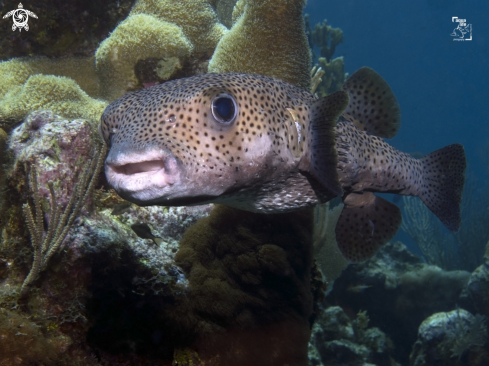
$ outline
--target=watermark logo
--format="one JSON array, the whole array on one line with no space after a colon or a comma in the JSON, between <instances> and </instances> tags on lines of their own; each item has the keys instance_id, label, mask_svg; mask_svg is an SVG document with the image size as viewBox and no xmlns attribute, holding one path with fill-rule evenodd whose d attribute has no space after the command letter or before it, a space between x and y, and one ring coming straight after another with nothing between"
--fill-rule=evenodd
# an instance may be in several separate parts
<instances>
[{"instance_id":1,"label":"watermark logo","mask_svg":"<svg viewBox=\"0 0 489 366\"><path fill-rule=\"evenodd\" d=\"M14 31L18 28L20 33L22 29L23 28L27 31L29 30L28 21L29 16L30 16L37 19L38 18L36 14L28 10L23 9L23 7L22 3L19 3L18 8L9 12L5 15L3 17L4 19L8 17L12 17L13 23L12 30Z\"/></svg>"},{"instance_id":2,"label":"watermark logo","mask_svg":"<svg viewBox=\"0 0 489 366\"><path fill-rule=\"evenodd\" d=\"M466 19L460 19L457 17L452 17L452 22L456 22L458 24L457 26L450 35L454 37L453 41L471 41L472 39L472 24L467 24Z\"/></svg>"}]
</instances>

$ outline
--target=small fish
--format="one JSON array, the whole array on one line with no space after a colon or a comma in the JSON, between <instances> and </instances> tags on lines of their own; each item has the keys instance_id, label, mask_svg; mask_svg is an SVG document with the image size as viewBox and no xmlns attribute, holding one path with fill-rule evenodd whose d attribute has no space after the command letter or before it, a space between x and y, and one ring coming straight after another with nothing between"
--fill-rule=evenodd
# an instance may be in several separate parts
<instances>
[{"instance_id":1,"label":"small fish","mask_svg":"<svg viewBox=\"0 0 489 366\"><path fill-rule=\"evenodd\" d=\"M308 92L285 82L264 76L234 73L200 75L168 82L125 95L108 106L102 116L99 131L110 148L105 164L105 173L109 183L121 197L142 206L152 205L177 206L218 203L257 213L277 213L298 210L328 201L337 196L342 198L344 206L336 227L336 236L339 248L348 261L357 262L366 260L395 235L402 221L400 209L395 205L373 193L379 192L418 196L450 230L457 231L460 225L460 206L466 163L463 145L454 144L417 159L390 146L382 138L394 138L400 126L400 107L387 82L371 69L363 67L349 77L340 91L319 99Z\"/></svg>"},{"instance_id":2,"label":"small fish","mask_svg":"<svg viewBox=\"0 0 489 366\"><path fill-rule=\"evenodd\" d=\"M365 291L367 289L372 287L372 285L352 285L347 288L348 293L349 292L354 293L361 293Z\"/></svg>"},{"instance_id":3,"label":"small fish","mask_svg":"<svg viewBox=\"0 0 489 366\"><path fill-rule=\"evenodd\" d=\"M112 215L116 216L129 211L129 210L132 205L130 202L123 202L125 203L120 203L113 206L113 211L112 209L111 215Z\"/></svg>"},{"instance_id":4,"label":"small fish","mask_svg":"<svg viewBox=\"0 0 489 366\"><path fill-rule=\"evenodd\" d=\"M147 224L143 223L136 223L132 225L131 224L131 229L135 232L137 236L143 239L149 239L153 240L156 245L160 245L163 243L163 239L155 236L152 233L150 228Z\"/></svg>"}]
</instances>

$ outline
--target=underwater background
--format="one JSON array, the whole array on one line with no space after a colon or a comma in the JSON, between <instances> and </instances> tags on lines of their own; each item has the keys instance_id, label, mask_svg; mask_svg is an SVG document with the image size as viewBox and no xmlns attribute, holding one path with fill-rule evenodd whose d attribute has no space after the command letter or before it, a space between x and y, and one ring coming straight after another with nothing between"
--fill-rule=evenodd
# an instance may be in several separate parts
<instances>
[{"instance_id":1,"label":"underwater background","mask_svg":"<svg viewBox=\"0 0 489 366\"><path fill-rule=\"evenodd\" d=\"M192 0L28 1L0 1L0 269L0 365L226 365L369 366L488 365L489 258L489 119L486 108L489 94L489 3L483 1L289 0ZM308 90L312 84L310 69L316 66L326 71L315 92L321 97L340 89L347 77L363 66L371 67L387 81L399 101L402 118L401 130L387 143L418 158L452 143L464 144L467 163L460 232L452 234L417 198L381 195L401 208L404 221L396 236L368 261L348 265L337 248L334 229L343 205L336 199L311 211L262 216L222 206L172 207L140 207L123 200L109 187L102 171L106 150L96 128L106 106L126 93L165 82L208 72L240 71L276 77ZM31 10L26 29L12 29L15 9ZM461 34L454 16L470 25Z\"/></svg>"},{"instance_id":2,"label":"underwater background","mask_svg":"<svg viewBox=\"0 0 489 366\"><path fill-rule=\"evenodd\" d=\"M489 73L485 72L489 65L489 25L485 20L489 13L489 4L479 1L423 1L397 2L383 1L365 2L352 0L348 1L308 1L305 12L310 14L312 25L322 21L322 14L332 14L327 16L330 25L340 28L344 33L345 40L336 47L336 55L345 57L345 71L350 72L367 65L377 71L388 81L400 103L402 118L401 129L395 138L388 142L402 151L425 154L457 141L464 145L468 163L468 177L475 181L464 200L483 201L486 208L489 203L488 191L489 177L489 119L483 106L489 92ZM464 18L473 25L474 38L469 42L456 42L450 35L457 24L452 22L452 17ZM396 237L416 252L416 245L401 230ZM349 37L353 37L356 42L349 42ZM480 34L476 37L476 28Z\"/></svg>"}]
</instances>

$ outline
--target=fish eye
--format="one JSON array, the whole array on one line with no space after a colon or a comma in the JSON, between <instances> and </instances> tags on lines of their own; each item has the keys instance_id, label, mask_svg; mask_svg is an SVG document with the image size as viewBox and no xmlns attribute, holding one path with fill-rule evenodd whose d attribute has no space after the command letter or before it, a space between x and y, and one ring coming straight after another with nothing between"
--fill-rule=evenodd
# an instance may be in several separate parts
<instances>
[{"instance_id":1,"label":"fish eye","mask_svg":"<svg viewBox=\"0 0 489 366\"><path fill-rule=\"evenodd\" d=\"M220 94L212 100L211 108L214 118L219 122L224 124L228 124L232 122L236 118L237 112L237 106L235 101L230 95L226 94Z\"/></svg>"}]
</instances>

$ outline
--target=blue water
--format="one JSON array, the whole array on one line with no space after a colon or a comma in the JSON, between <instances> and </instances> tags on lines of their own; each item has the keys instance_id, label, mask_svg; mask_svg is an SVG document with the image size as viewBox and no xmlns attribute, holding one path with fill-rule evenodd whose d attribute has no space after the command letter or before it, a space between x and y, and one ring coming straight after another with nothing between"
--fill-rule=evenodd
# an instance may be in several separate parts
<instances>
[{"instance_id":1,"label":"blue water","mask_svg":"<svg viewBox=\"0 0 489 366\"><path fill-rule=\"evenodd\" d=\"M489 1L428 1L424 0L404 1L377 0L373 1L349 0L309 0L305 12L309 14L312 26L326 18L331 26L341 28L344 33L344 42L337 47L334 57L344 56L345 71L351 73L364 65L374 69L388 81L399 101L402 113L402 126L397 136L388 142L403 151L428 153L449 144L459 142L465 146L469 168L477 175L479 186L483 187L489 185L489 115L487 111L489 95ZM454 16L467 20L472 26L472 41L456 42L450 35L457 24L451 21ZM409 238L401 231L396 238L413 245Z\"/></svg>"}]
</instances>

